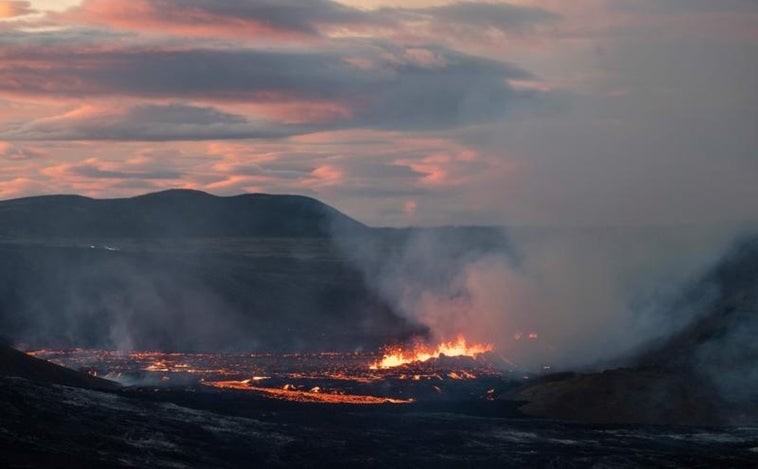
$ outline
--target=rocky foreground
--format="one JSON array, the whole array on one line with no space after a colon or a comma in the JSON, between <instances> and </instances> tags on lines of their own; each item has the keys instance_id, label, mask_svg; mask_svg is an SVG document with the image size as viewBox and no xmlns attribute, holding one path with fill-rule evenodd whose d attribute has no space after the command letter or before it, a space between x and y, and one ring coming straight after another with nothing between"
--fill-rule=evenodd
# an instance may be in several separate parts
<instances>
[{"instance_id":1,"label":"rocky foreground","mask_svg":"<svg viewBox=\"0 0 758 469\"><path fill-rule=\"evenodd\" d=\"M32 382L26 379L4 377L0 379L0 454L6 467L412 467L735 467L754 467L758 461L758 427L678 427L626 425L591 425L539 420L496 418L410 408L399 412L392 406L365 408L296 405L272 408L263 401L233 394L185 395L183 399L175 392L150 392L150 398ZM171 400L183 400L180 406Z\"/></svg>"},{"instance_id":2,"label":"rocky foreground","mask_svg":"<svg viewBox=\"0 0 758 469\"><path fill-rule=\"evenodd\" d=\"M6 348L0 354L0 396L0 460L4 467L402 467L458 468L469 467L754 467L758 462L758 426L662 426L576 423L524 418L516 408L524 402L493 401L416 403L399 406L391 404L368 406L293 403L272 400L243 391L221 390L204 387L141 387L123 388L109 382L78 373ZM616 411L611 405L604 411Z\"/></svg>"}]
</instances>

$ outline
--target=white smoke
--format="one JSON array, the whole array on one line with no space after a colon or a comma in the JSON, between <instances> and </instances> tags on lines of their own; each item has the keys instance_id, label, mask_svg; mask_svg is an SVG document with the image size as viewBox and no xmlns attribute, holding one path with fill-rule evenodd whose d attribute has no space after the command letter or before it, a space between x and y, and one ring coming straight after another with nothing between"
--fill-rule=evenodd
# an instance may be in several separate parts
<instances>
[{"instance_id":1,"label":"white smoke","mask_svg":"<svg viewBox=\"0 0 758 469\"><path fill-rule=\"evenodd\" d=\"M523 368L535 369L547 363L558 368L583 367L620 358L651 341L671 334L688 324L700 310L694 305L682 306L681 298L687 287L719 260L734 238L734 227L671 227L663 228L512 229L502 233L503 243L485 249L476 235L466 230L423 229L384 235L381 241L341 236L341 247L354 264L360 268L377 293L409 319L428 327L430 341L450 340L461 334L469 341L495 344L497 352Z\"/></svg>"}]
</instances>

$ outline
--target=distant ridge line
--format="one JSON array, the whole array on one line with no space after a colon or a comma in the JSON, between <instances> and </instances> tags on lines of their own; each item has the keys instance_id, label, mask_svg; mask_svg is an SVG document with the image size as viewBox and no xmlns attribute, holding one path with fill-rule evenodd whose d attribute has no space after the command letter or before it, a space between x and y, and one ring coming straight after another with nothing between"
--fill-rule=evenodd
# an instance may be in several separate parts
<instances>
[{"instance_id":1,"label":"distant ridge line","mask_svg":"<svg viewBox=\"0 0 758 469\"><path fill-rule=\"evenodd\" d=\"M49 236L134 237L329 237L336 231L359 233L368 229L364 224L311 197L300 195L284 195L260 193L219 196L196 190L170 189L162 191L124 198L100 199L71 194L34 196L0 201L0 236L11 237L28 236L45 237Z\"/></svg>"}]
</instances>

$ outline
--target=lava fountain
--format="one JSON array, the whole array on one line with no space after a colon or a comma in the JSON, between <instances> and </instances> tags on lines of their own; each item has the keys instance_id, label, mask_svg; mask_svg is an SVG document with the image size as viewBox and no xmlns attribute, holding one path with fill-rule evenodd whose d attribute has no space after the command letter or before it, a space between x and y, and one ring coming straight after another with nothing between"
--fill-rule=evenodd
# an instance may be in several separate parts
<instances>
[{"instance_id":1,"label":"lava fountain","mask_svg":"<svg viewBox=\"0 0 758 469\"><path fill-rule=\"evenodd\" d=\"M396 367L415 362L424 362L431 359L443 356L452 357L458 357L465 356L474 358L483 353L490 352L495 348L490 344L467 344L466 339L459 335L456 340L439 344L435 347L431 347L419 344L408 350L399 347L390 349L383 355L382 359L369 366L371 370L386 369Z\"/></svg>"}]
</instances>

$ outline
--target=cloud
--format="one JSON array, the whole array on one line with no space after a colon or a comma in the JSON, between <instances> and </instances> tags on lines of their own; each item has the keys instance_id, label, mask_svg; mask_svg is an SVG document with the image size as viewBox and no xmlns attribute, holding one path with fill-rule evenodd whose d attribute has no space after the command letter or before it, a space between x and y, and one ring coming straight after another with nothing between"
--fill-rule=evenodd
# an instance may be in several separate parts
<instances>
[{"instance_id":1,"label":"cloud","mask_svg":"<svg viewBox=\"0 0 758 469\"><path fill-rule=\"evenodd\" d=\"M46 168L41 172L46 175L58 178L68 177L75 179L79 178L100 179L141 179L145 180L160 179L168 180L182 178L182 172L176 169L176 166L169 161L143 156L139 156L125 161L110 161L97 158L89 158L77 163L66 163Z\"/></svg>"},{"instance_id":2,"label":"cloud","mask_svg":"<svg viewBox=\"0 0 758 469\"><path fill-rule=\"evenodd\" d=\"M32 148L14 145L7 142L0 142L0 158L2 159L15 161L35 159L45 157L47 154L43 151Z\"/></svg>"},{"instance_id":3,"label":"cloud","mask_svg":"<svg viewBox=\"0 0 758 469\"><path fill-rule=\"evenodd\" d=\"M264 36L270 39L291 39L318 35L318 25L350 23L361 23L369 20L369 14L328 0L311 0L307 2L259 0L227 0L220 2L209 0L136 0L122 3L105 0L85 0L81 5L53 18L70 22L108 25L126 29L199 36L223 36L236 38L247 37L259 38Z\"/></svg>"},{"instance_id":4,"label":"cloud","mask_svg":"<svg viewBox=\"0 0 758 469\"><path fill-rule=\"evenodd\" d=\"M243 192L295 193L311 195L359 217L365 222L379 225L409 223L409 212L405 209L407 200L416 201L418 221L426 223L446 223L451 216L463 223L481 216L480 209L462 197L487 174L501 174L501 162L491 155L479 154L443 136L410 137L404 132L355 129L278 139L199 141L114 142L106 144L90 141L57 141L39 142L39 147L49 154L46 158L12 161L0 179L0 190L7 194L28 195L33 186L37 193L77 193L97 197L130 196L169 187L193 188L229 196ZM34 179L36 186L10 182L19 176ZM444 174L444 178L428 181L431 173ZM446 207L441 214L436 207L440 203Z\"/></svg>"},{"instance_id":5,"label":"cloud","mask_svg":"<svg viewBox=\"0 0 758 469\"><path fill-rule=\"evenodd\" d=\"M31 7L30 1L0 1L0 19L12 18L37 12Z\"/></svg>"},{"instance_id":6,"label":"cloud","mask_svg":"<svg viewBox=\"0 0 758 469\"><path fill-rule=\"evenodd\" d=\"M61 115L26 122L6 132L6 135L15 139L34 140L107 140L130 141L202 140L212 138L278 138L289 134L286 126L276 126L271 123L261 122L253 122L241 116L220 111L211 107L190 105L178 103L160 104L143 104L134 105L123 109L106 105L102 107L87 105Z\"/></svg>"},{"instance_id":7,"label":"cloud","mask_svg":"<svg viewBox=\"0 0 758 469\"><path fill-rule=\"evenodd\" d=\"M380 36L420 33L420 26L436 29L447 27L465 28L471 31L490 29L506 32L517 32L527 30L535 25L555 20L558 16L542 9L501 3L470 2L423 8L384 8L369 10L354 8L338 2L327 0L289 1L259 0L226 0L222 2L210 0L137 0L126 2L113 2L106 0L85 0L82 4L63 13L51 15L55 20L78 24L104 25L128 30L156 32L166 34L257 40L283 40L288 41L327 36L364 36L369 33Z\"/></svg>"},{"instance_id":8,"label":"cloud","mask_svg":"<svg viewBox=\"0 0 758 469\"><path fill-rule=\"evenodd\" d=\"M181 173L164 170L145 172L138 171L134 172L114 171L104 170L94 165L88 164L82 165L73 165L66 168L70 173L78 176L82 176L90 178L109 179L176 179L181 177Z\"/></svg>"},{"instance_id":9,"label":"cloud","mask_svg":"<svg viewBox=\"0 0 758 469\"><path fill-rule=\"evenodd\" d=\"M537 25L554 22L560 18L558 14L539 8L522 6L503 3L468 2L459 2L425 8L389 8L378 11L411 21L416 22L423 20L431 22L437 27L445 26L469 29L478 28L490 28L504 33L526 31Z\"/></svg>"},{"instance_id":10,"label":"cloud","mask_svg":"<svg viewBox=\"0 0 758 469\"><path fill-rule=\"evenodd\" d=\"M44 193L50 189L50 186L44 182L39 181L28 177L17 177L7 180L0 180L0 199L8 199L39 194Z\"/></svg>"},{"instance_id":11,"label":"cloud","mask_svg":"<svg viewBox=\"0 0 758 469\"><path fill-rule=\"evenodd\" d=\"M533 100L539 93L516 91L507 80L531 78L528 72L508 64L455 52L442 48L427 48L425 54L387 45L353 48L345 53L202 49L176 50L117 48L107 51L83 51L64 47L48 48L10 43L0 53L0 92L18 96L85 98L125 97L175 102L133 108L125 113L108 113L110 117L76 115L24 124L0 135L5 138L95 139L108 140L129 139L144 140L278 137L321 130L354 127L370 127L384 129L440 129L499 119L520 102ZM205 107L181 104L182 100L213 102L230 106L258 106L258 116L238 116ZM296 109L312 110L311 122L287 123ZM358 55L366 59L371 66L355 66L346 58ZM268 117L286 119L276 127L265 125ZM74 125L68 132L65 127L66 121Z\"/></svg>"},{"instance_id":12,"label":"cloud","mask_svg":"<svg viewBox=\"0 0 758 469\"><path fill-rule=\"evenodd\" d=\"M405 224L404 202L416 201L415 223L630 224L750 218L756 215L755 112L755 2L690 0L588 0L580 2L525 0L506 2L407 1L341 2L162 0L111 2L91 0L62 13L2 23L0 30L0 97L7 108L0 120L0 139L15 147L48 152L49 158L17 160L20 151L6 152L6 167L25 168L22 176L38 180L37 171L55 163L76 164L94 155L109 161L130 159L141 147L180 147L204 160L165 167L183 175L173 183L223 190L303 191L362 214L367 221L383 224ZM133 194L138 183L151 188L156 179L87 177L71 172L60 182L40 176L49 189L106 194L105 185L116 194ZM324 165L342 171L339 184L326 184L312 173ZM137 169L109 167L99 170L128 173ZM468 150L477 156L472 160L459 159Z\"/></svg>"},{"instance_id":13,"label":"cloud","mask_svg":"<svg viewBox=\"0 0 758 469\"><path fill-rule=\"evenodd\" d=\"M143 120L149 123L170 122L179 124L200 125L205 125L221 123L234 124L246 123L246 119L240 116L222 112L212 108L187 105L179 103L174 103L166 105L154 105L148 104L135 106L129 110L128 117L134 120Z\"/></svg>"},{"instance_id":14,"label":"cloud","mask_svg":"<svg viewBox=\"0 0 758 469\"><path fill-rule=\"evenodd\" d=\"M721 0L717 2L709 0L668 0L664 2L653 0L622 0L617 7L627 12L638 13L644 12L649 13L679 14L695 12L700 13L743 12L758 13L758 3L752 0Z\"/></svg>"},{"instance_id":15,"label":"cloud","mask_svg":"<svg viewBox=\"0 0 758 469\"><path fill-rule=\"evenodd\" d=\"M164 188L192 188L192 176L186 173L194 165L185 163L178 159L169 159L142 154L138 154L124 160L110 159L99 157L90 157L75 161L58 163L42 168L37 174L34 181L37 193L73 193L84 194L95 197L108 197L114 194L135 195ZM17 183L10 181L6 183L0 183L0 192L14 190Z\"/></svg>"}]
</instances>

